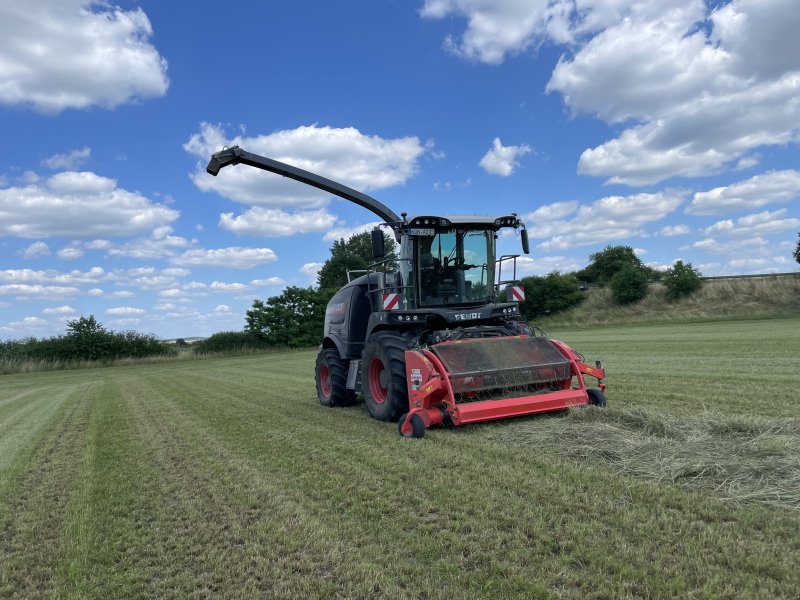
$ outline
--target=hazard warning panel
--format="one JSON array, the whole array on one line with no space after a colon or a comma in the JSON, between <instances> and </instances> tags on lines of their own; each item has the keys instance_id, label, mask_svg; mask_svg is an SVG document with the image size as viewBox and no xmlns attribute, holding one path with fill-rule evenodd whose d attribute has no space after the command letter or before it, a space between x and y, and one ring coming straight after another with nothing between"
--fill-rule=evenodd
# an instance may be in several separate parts
<instances>
[{"instance_id":1,"label":"hazard warning panel","mask_svg":"<svg viewBox=\"0 0 800 600\"><path fill-rule=\"evenodd\" d=\"M383 310L394 310L399 308L399 293L395 293L383 292Z\"/></svg>"},{"instance_id":2,"label":"hazard warning panel","mask_svg":"<svg viewBox=\"0 0 800 600\"><path fill-rule=\"evenodd\" d=\"M525 299L524 286L513 285L508 287L508 295L507 300L510 302L523 302Z\"/></svg>"}]
</instances>

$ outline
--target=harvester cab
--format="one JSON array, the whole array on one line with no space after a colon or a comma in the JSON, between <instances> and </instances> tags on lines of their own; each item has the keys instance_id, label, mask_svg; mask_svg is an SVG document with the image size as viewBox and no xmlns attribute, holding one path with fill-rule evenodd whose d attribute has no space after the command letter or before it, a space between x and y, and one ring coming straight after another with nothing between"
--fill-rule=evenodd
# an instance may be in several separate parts
<instances>
[{"instance_id":1,"label":"harvester cab","mask_svg":"<svg viewBox=\"0 0 800 600\"><path fill-rule=\"evenodd\" d=\"M244 164L288 177L354 202L378 215L400 244L398 257L386 257L383 233L378 227L371 233L375 264L335 293L327 306L323 337L316 363L316 384L319 401L326 406L349 406L362 394L370 416L383 421L399 421L400 435L422 437L427 428L437 425L449 426L557 410L586 404L605 405L604 368L599 360L592 368L581 355L564 344L537 333L521 319L518 302L525 298L516 276L516 255L496 256L496 242L503 229L520 234L523 253L530 252L525 224L514 214L489 217L470 215L398 215L377 200L337 182L234 146L213 154L206 171L215 177L224 166ZM597 379L598 388L586 388L585 374Z\"/></svg>"}]
</instances>

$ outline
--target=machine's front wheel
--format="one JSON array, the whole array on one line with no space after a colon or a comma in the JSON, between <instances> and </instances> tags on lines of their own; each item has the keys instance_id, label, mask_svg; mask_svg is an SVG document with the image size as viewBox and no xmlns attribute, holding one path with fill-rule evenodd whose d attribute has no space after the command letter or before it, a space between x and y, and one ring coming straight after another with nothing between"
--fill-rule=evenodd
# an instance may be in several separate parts
<instances>
[{"instance_id":1,"label":"machine's front wheel","mask_svg":"<svg viewBox=\"0 0 800 600\"><path fill-rule=\"evenodd\" d=\"M589 405L604 407L608 404L605 396L601 390L596 388L590 388L586 390L589 398Z\"/></svg>"},{"instance_id":2,"label":"machine's front wheel","mask_svg":"<svg viewBox=\"0 0 800 600\"><path fill-rule=\"evenodd\" d=\"M376 419L384 421L395 421L409 409L405 367L405 354L408 344L406 337L397 333L385 332L378 332L371 337L364 347L361 364L362 372L361 383L362 391L369 414Z\"/></svg>"},{"instance_id":3,"label":"machine's front wheel","mask_svg":"<svg viewBox=\"0 0 800 600\"><path fill-rule=\"evenodd\" d=\"M324 406L349 406L355 403L355 392L346 388L347 371L346 362L341 359L338 352L335 348L325 348L319 352L316 363L315 375L317 392L320 403Z\"/></svg>"},{"instance_id":4,"label":"machine's front wheel","mask_svg":"<svg viewBox=\"0 0 800 600\"><path fill-rule=\"evenodd\" d=\"M408 414L401 415L398 425L398 430L400 435L405 437L420 438L424 437L425 433L425 425L421 416L415 413L411 418L411 426L412 430L410 436L407 436L403 431L403 427L407 419Z\"/></svg>"}]
</instances>

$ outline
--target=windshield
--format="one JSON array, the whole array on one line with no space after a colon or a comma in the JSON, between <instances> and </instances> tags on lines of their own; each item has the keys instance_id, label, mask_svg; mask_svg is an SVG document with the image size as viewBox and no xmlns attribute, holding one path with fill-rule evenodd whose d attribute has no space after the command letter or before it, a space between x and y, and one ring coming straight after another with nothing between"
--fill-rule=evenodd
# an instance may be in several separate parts
<instances>
[{"instance_id":1,"label":"windshield","mask_svg":"<svg viewBox=\"0 0 800 600\"><path fill-rule=\"evenodd\" d=\"M476 303L489 303L494 264L493 257L494 232L487 230L453 229L439 232L432 236L417 236L419 280L420 284L420 306L437 306Z\"/></svg>"}]
</instances>

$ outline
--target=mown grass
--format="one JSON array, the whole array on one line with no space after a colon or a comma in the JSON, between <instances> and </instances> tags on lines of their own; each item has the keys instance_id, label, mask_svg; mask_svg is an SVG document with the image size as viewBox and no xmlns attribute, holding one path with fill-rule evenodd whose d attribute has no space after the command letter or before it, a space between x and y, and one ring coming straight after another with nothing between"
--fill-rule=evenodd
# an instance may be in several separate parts
<instances>
[{"instance_id":1,"label":"mown grass","mask_svg":"<svg viewBox=\"0 0 800 600\"><path fill-rule=\"evenodd\" d=\"M704 280L700 290L687 297L674 301L667 300L665 285L658 283L650 284L647 297L639 302L623 306L614 304L610 288L593 288L587 292L584 302L569 310L542 319L540 324L546 328L563 327L594 327L600 325L617 325L657 323L670 323L765 318L788 318L800 316L800 272L797 276L708 280Z\"/></svg>"},{"instance_id":2,"label":"mown grass","mask_svg":"<svg viewBox=\"0 0 800 600\"><path fill-rule=\"evenodd\" d=\"M611 407L428 432L423 441L398 438L395 425L370 421L363 406L330 410L318 406L313 385L314 351L185 362L4 376L0 380L0 597L421 597L622 598L626 597L793 598L800 589L800 520L795 483L797 466L800 319L553 331L591 358L606 360Z\"/></svg>"}]
</instances>

